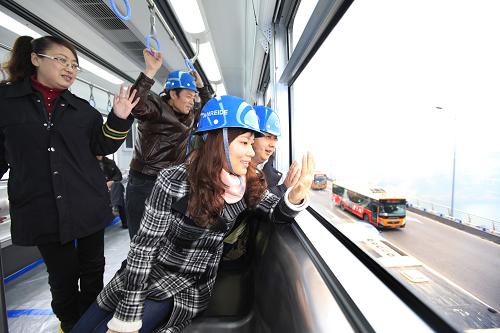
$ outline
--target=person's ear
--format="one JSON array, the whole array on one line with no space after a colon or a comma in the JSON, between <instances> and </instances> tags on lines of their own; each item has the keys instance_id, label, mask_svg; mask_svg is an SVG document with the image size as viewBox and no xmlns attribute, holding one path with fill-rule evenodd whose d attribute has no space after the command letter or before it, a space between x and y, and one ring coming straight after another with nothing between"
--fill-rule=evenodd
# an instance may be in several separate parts
<instances>
[{"instance_id":1,"label":"person's ear","mask_svg":"<svg viewBox=\"0 0 500 333\"><path fill-rule=\"evenodd\" d=\"M40 60L38 56L37 57L36 53L32 52L31 55L31 60L32 64L36 67L39 67L40 65Z\"/></svg>"}]
</instances>

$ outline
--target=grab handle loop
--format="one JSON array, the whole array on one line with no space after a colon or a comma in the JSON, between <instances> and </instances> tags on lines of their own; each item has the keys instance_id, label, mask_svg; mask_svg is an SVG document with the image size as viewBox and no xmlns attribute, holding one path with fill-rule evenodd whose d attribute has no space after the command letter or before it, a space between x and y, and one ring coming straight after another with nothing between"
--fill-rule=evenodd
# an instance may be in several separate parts
<instances>
[{"instance_id":1,"label":"grab handle loop","mask_svg":"<svg viewBox=\"0 0 500 333\"><path fill-rule=\"evenodd\" d=\"M95 99L93 93L93 85L88 86L90 87L90 91L89 104L93 107L97 106L96 105Z\"/></svg>"},{"instance_id":2,"label":"grab handle loop","mask_svg":"<svg viewBox=\"0 0 500 333\"><path fill-rule=\"evenodd\" d=\"M160 43L156 33L155 23L156 23L154 6L150 5L149 4L150 16L150 31L149 35L146 36L146 48L152 50L154 49L150 46L152 39L156 44L156 51L159 52L160 50Z\"/></svg>"},{"instance_id":3,"label":"grab handle loop","mask_svg":"<svg viewBox=\"0 0 500 333\"><path fill-rule=\"evenodd\" d=\"M111 112L112 108L111 98L111 94L109 93L108 92L108 96L107 111L110 112Z\"/></svg>"},{"instance_id":4,"label":"grab handle loop","mask_svg":"<svg viewBox=\"0 0 500 333\"><path fill-rule=\"evenodd\" d=\"M196 68L194 67L194 63L197 59L199 54L199 39L196 39L196 52L192 58L190 59L185 58L185 64L189 72L196 72Z\"/></svg>"},{"instance_id":5,"label":"grab handle loop","mask_svg":"<svg viewBox=\"0 0 500 333\"><path fill-rule=\"evenodd\" d=\"M116 5L115 0L110 0L110 3L113 11L120 19L125 21L130 19L131 14L131 10L130 5L128 0L123 0L124 3L126 8L126 12L125 15L122 15L122 14L119 10Z\"/></svg>"}]
</instances>

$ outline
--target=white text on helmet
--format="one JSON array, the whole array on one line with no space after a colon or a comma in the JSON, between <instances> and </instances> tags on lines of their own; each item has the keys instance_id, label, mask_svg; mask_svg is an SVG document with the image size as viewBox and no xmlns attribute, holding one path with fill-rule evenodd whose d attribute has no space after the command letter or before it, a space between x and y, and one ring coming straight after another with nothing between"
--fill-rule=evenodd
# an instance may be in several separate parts
<instances>
[{"instance_id":1,"label":"white text on helmet","mask_svg":"<svg viewBox=\"0 0 500 333\"><path fill-rule=\"evenodd\" d=\"M217 115L221 115L226 116L228 114L228 110L213 110L200 114L204 117L208 117Z\"/></svg>"}]
</instances>

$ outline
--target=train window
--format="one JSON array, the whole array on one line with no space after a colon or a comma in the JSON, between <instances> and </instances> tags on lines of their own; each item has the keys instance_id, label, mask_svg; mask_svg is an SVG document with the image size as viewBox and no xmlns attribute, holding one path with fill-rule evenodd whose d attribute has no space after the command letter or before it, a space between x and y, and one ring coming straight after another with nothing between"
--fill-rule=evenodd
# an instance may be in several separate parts
<instances>
[{"instance_id":1,"label":"train window","mask_svg":"<svg viewBox=\"0 0 500 333\"><path fill-rule=\"evenodd\" d=\"M460 330L499 327L500 294L498 290L499 243L500 213L499 209L500 195L500 132L495 128L500 121L498 92L500 88L500 46L495 42L500 26L497 15L500 10L500 2L493 0L480 2L471 7L467 1L413 1L391 0L378 1L358 0L353 3L291 86L292 156L297 160L307 149L314 153L318 170L326 171L329 180L327 190L311 192L313 209L339 230L359 227L374 229L381 238L356 240L359 247L433 310ZM294 24L293 43L297 40L298 29ZM443 303L444 298L455 304L449 307Z\"/></svg>"},{"instance_id":2,"label":"train window","mask_svg":"<svg viewBox=\"0 0 500 333\"><path fill-rule=\"evenodd\" d=\"M297 44L304 30L306 25L318 2L318 0L301 0L292 24L292 35L291 37L292 41L290 44L293 50Z\"/></svg>"},{"instance_id":3,"label":"train window","mask_svg":"<svg viewBox=\"0 0 500 333\"><path fill-rule=\"evenodd\" d=\"M125 148L132 149L133 149L133 129L131 129L127 134L125 141Z\"/></svg>"}]
</instances>

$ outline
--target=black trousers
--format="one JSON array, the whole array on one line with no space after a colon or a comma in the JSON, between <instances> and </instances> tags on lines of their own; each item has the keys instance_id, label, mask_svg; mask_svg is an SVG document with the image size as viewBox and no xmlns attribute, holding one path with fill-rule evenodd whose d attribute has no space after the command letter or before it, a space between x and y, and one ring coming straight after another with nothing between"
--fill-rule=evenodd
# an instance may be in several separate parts
<instances>
[{"instance_id":1,"label":"black trousers","mask_svg":"<svg viewBox=\"0 0 500 333\"><path fill-rule=\"evenodd\" d=\"M139 229L141 220L145 209L145 203L151 193L156 180L138 176L131 172L129 175L126 190L126 206L128 229L131 240Z\"/></svg>"},{"instance_id":2,"label":"black trousers","mask_svg":"<svg viewBox=\"0 0 500 333\"><path fill-rule=\"evenodd\" d=\"M105 261L104 254L104 229L91 235L66 244L54 243L38 246L40 252L45 262L49 277L48 279L52 296L52 300L51 304L53 311L61 322L61 327L64 332L69 332L89 306L93 303L103 287L103 278Z\"/></svg>"}]
</instances>

